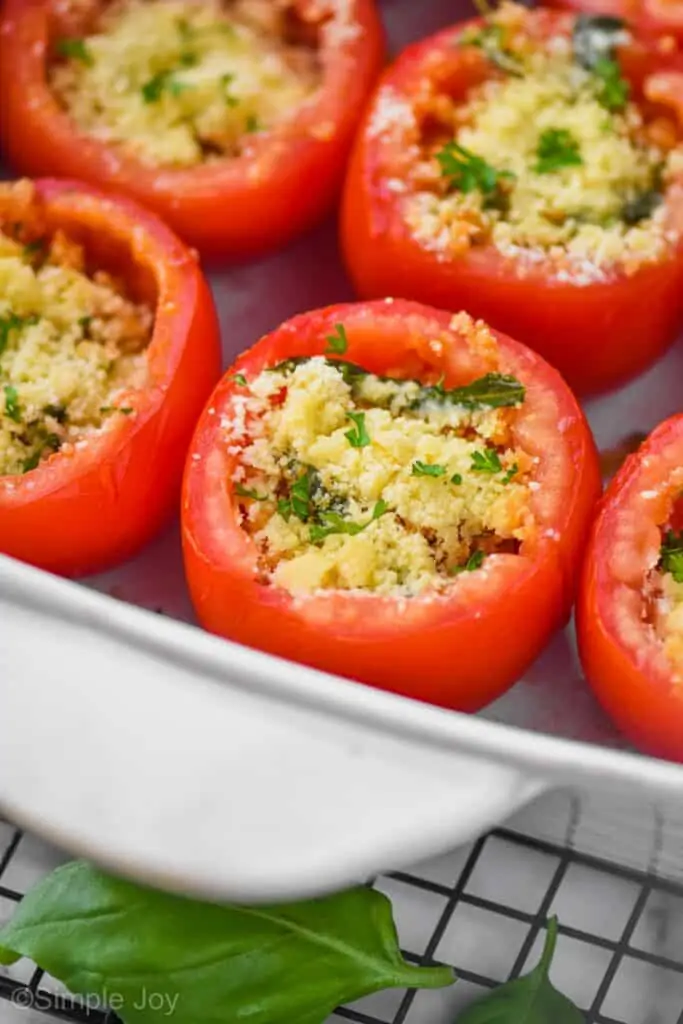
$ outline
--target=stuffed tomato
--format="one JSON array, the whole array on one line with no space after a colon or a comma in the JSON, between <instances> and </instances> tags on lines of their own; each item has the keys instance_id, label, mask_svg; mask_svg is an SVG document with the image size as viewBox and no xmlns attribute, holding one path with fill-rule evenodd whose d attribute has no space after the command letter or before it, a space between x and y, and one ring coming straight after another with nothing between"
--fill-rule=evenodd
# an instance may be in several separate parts
<instances>
[{"instance_id":1,"label":"stuffed tomato","mask_svg":"<svg viewBox=\"0 0 683 1024\"><path fill-rule=\"evenodd\" d=\"M683 415L674 416L656 428L639 450L628 458L605 493L589 542L577 608L579 650L585 673L599 700L626 736L646 752L683 762L683 504Z\"/></svg>"},{"instance_id":2,"label":"stuffed tomato","mask_svg":"<svg viewBox=\"0 0 683 1024\"><path fill-rule=\"evenodd\" d=\"M209 257L241 258L280 245L322 217L331 206L342 184L344 166L358 118L381 66L383 51L381 24L373 0L121 0L89 0L67 4L54 0L5 0L0 39L0 137L13 166L24 174L76 177L126 193L159 213L185 240Z\"/></svg>"},{"instance_id":3,"label":"stuffed tomato","mask_svg":"<svg viewBox=\"0 0 683 1024\"><path fill-rule=\"evenodd\" d=\"M77 182L42 180L0 186L0 552L68 576L101 570L131 555L158 530L176 505L187 446L199 412L220 374L219 333L211 295L193 254L155 217L131 202L107 196Z\"/></svg>"},{"instance_id":4,"label":"stuffed tomato","mask_svg":"<svg viewBox=\"0 0 683 1024\"><path fill-rule=\"evenodd\" d=\"M676 64L671 46L637 40L623 25L541 9L532 12L508 3L486 18L453 27L407 49L382 79L360 133L346 183L342 221L342 243L348 267L360 296L401 295L450 309L466 308L541 353L583 394L607 389L640 372L658 357L676 335L683 314L683 152L679 122L680 88L672 88L664 69Z\"/></svg>"},{"instance_id":5,"label":"stuffed tomato","mask_svg":"<svg viewBox=\"0 0 683 1024\"><path fill-rule=\"evenodd\" d=\"M262 339L238 360L216 389L198 425L186 464L182 508L184 558L190 592L201 623L215 633L296 661L442 706L474 711L497 696L517 679L570 611L577 562L599 486L597 458L591 435L576 401L557 373L533 352L462 313L453 315L399 299L333 307L299 316Z\"/></svg>"}]
</instances>

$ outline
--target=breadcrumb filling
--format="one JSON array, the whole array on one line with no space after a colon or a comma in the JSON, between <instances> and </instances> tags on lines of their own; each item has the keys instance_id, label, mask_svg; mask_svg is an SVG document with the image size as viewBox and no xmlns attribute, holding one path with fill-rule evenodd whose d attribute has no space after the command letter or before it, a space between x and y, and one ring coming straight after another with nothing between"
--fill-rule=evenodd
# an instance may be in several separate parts
<instances>
[{"instance_id":1,"label":"breadcrumb filling","mask_svg":"<svg viewBox=\"0 0 683 1024\"><path fill-rule=\"evenodd\" d=\"M683 155L674 118L660 117L646 122L610 49L599 35L601 19L579 21L573 37L533 38L534 13L508 3L488 18L482 31L464 30L457 45L478 48L491 63L493 75L458 99L439 93L421 112L421 157L413 173L413 193L406 200L405 214L412 231L423 244L447 256L460 255L477 246L494 244L503 254L554 260L574 275L579 271L589 281L594 271L620 263L630 272L645 262L659 259L677 239L667 225L666 190L673 174L680 173ZM615 46L627 33L612 25Z\"/></svg>"},{"instance_id":2,"label":"breadcrumb filling","mask_svg":"<svg viewBox=\"0 0 683 1024\"><path fill-rule=\"evenodd\" d=\"M25 224L13 224L0 230L0 475L27 474L55 452L76 445L121 416L135 416L135 410L127 405L131 390L143 387L148 376L145 348L150 340L153 322L152 309L128 300L119 283L103 270L87 275L83 248L58 230L51 238L27 233Z\"/></svg>"},{"instance_id":3,"label":"breadcrumb filling","mask_svg":"<svg viewBox=\"0 0 683 1024\"><path fill-rule=\"evenodd\" d=\"M229 453L237 457L231 483L242 526L257 547L260 580L299 593L330 589L416 594L428 587L440 589L453 585L460 573L485 570L487 557L498 552L515 554L533 524L529 500L534 460L513 442L512 425L523 396L522 385L503 408L467 400L468 389L446 390L438 382L429 387L414 381L378 377L346 362L316 357L290 360L249 380L239 379L230 418L223 424ZM485 378L496 388L496 375Z\"/></svg>"},{"instance_id":4,"label":"breadcrumb filling","mask_svg":"<svg viewBox=\"0 0 683 1024\"><path fill-rule=\"evenodd\" d=\"M270 130L289 118L317 91L322 77L318 57L316 22L301 22L292 0L118 0L106 6L98 22L77 38L57 39L49 79L52 90L80 130L108 144L117 144L151 166L186 167L240 154L253 136Z\"/></svg>"}]
</instances>

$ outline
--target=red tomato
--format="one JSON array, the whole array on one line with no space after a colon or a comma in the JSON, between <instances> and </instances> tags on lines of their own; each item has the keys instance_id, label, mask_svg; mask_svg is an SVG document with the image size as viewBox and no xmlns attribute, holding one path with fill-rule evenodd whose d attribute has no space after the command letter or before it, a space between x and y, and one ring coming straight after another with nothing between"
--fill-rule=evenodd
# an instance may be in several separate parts
<instances>
[{"instance_id":1,"label":"red tomato","mask_svg":"<svg viewBox=\"0 0 683 1024\"><path fill-rule=\"evenodd\" d=\"M589 14L616 16L627 20L640 30L672 35L683 41L683 3L679 0L548 0L548 7L561 8Z\"/></svg>"},{"instance_id":2,"label":"red tomato","mask_svg":"<svg viewBox=\"0 0 683 1024\"><path fill-rule=\"evenodd\" d=\"M58 229L84 244L95 269L106 269L125 280L133 295L152 304L156 316L147 354L150 381L144 390L131 390L123 404L134 409L134 414L112 418L106 429L41 461L36 469L21 476L0 476L0 552L70 577L102 570L130 556L154 535L175 509L186 450L196 419L209 392L220 374L220 348L218 326L210 291L193 255L157 218L130 201L105 195L78 182L43 180L35 183L35 205L51 232ZM3 219L12 218L12 210L3 205Z\"/></svg>"},{"instance_id":3,"label":"red tomato","mask_svg":"<svg viewBox=\"0 0 683 1024\"><path fill-rule=\"evenodd\" d=\"M188 458L183 490L182 521L185 565L190 592L201 623L211 631L271 653L435 704L471 711L494 699L517 679L568 615L573 595L575 570L599 487L597 458L592 437L577 402L557 373L537 355L506 336L496 334L497 348L482 349L458 332L450 314L400 299L332 307L298 316L264 338L241 357L217 387L199 423ZM517 554L489 554L482 569L459 575L445 594L398 598L361 591L330 590L294 597L286 589L258 582L256 545L242 528L231 480L238 455L228 452L220 421L239 403L240 385L232 374L243 373L248 380L291 355L321 355L339 323L345 326L349 348L343 357L375 373L433 380L444 374L446 387L464 383L496 369L517 376L527 388L524 404L514 415L513 435L536 460L532 507L537 527Z\"/></svg>"},{"instance_id":4,"label":"red tomato","mask_svg":"<svg viewBox=\"0 0 683 1024\"><path fill-rule=\"evenodd\" d=\"M357 139L346 182L340 233L346 262L357 291L363 298L400 295L449 309L465 308L534 348L553 364L577 392L592 393L608 389L644 370L673 342L683 319L683 178L669 185L666 197L671 230L681 237L661 259L629 268L618 265L601 269L600 273L559 272L548 257L532 261L502 251L491 243L465 244L457 255L417 238L403 213L408 200L425 187L421 177L434 132L439 129L439 101L446 95L460 101L470 88L498 74L479 48L458 44L462 31L483 25L481 19L445 30L406 49L382 79ZM621 71L631 81L634 97L642 99L644 80L656 69L675 60L652 46L640 43L620 52ZM570 32L575 19L570 15L541 9L528 14L530 29L541 38ZM651 114L672 114L660 87ZM675 113L664 119L668 132L680 138Z\"/></svg>"},{"instance_id":5,"label":"red tomato","mask_svg":"<svg viewBox=\"0 0 683 1024\"><path fill-rule=\"evenodd\" d=\"M316 97L279 128L254 135L241 156L183 169L155 167L78 130L47 85L47 69L55 41L63 35L74 36L84 32L83 18L91 19L104 0L90 0L81 6L82 17L56 0L5 0L0 39L0 140L15 169L30 176L49 175L75 177L128 194L156 211L187 241L208 257L240 258L281 245L319 220L331 208L342 182L346 159L360 113L383 62L382 26L373 0L291 0L304 19L323 23L321 53L323 83Z\"/></svg>"},{"instance_id":6,"label":"red tomato","mask_svg":"<svg viewBox=\"0 0 683 1024\"><path fill-rule=\"evenodd\" d=\"M577 608L579 650L585 673L602 705L630 740L649 753L683 762L683 687L680 674L665 652L663 642L656 629L657 593L651 574L659 560L663 531L671 528L679 532L683 524L680 496L683 489L683 415L676 415L657 427L638 451L629 457L604 494L587 550Z\"/></svg>"}]
</instances>

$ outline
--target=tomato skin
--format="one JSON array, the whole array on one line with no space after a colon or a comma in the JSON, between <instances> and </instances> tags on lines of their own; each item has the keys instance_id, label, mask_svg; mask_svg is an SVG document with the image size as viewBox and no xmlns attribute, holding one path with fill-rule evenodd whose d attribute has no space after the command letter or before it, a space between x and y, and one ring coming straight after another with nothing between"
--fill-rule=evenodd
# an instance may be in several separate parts
<instances>
[{"instance_id":1,"label":"tomato skin","mask_svg":"<svg viewBox=\"0 0 683 1024\"><path fill-rule=\"evenodd\" d=\"M634 455L630 455L605 492L587 547L577 605L577 632L580 657L587 678L603 707L631 742L647 753L683 762L683 692L654 632L644 620L643 584L646 573L657 564L661 539L660 528L670 520L683 478L683 417L680 413L658 426ZM674 526L679 526L674 512Z\"/></svg>"},{"instance_id":2,"label":"tomato skin","mask_svg":"<svg viewBox=\"0 0 683 1024\"><path fill-rule=\"evenodd\" d=\"M456 49L452 42L464 27L459 24L408 48L382 77L358 135L346 179L341 216L341 242L347 268L359 296L365 299L397 294L445 309L465 309L541 353L560 372L575 391L583 395L604 392L636 376L654 362L675 339L683 320L683 240L662 261L643 265L630 275L618 268L598 280L585 280L579 284L552 276L543 262L526 266L522 277L515 258L505 256L492 245L475 246L462 256L448 258L418 242L406 224L399 208L405 193L393 191L386 165L394 160L403 161L410 146L409 126L397 129L389 140L377 128L378 113L389 94L411 104L424 79L434 78L436 64L446 69L438 73L456 96L490 75L483 58L471 48ZM651 46L640 45L622 57L622 68L638 94L644 77L663 64L665 58ZM683 184L671 185L670 200L676 224L683 224ZM544 10L547 33L556 25L567 25L568 15ZM667 66L676 63L673 56L666 58ZM469 26L481 24L477 18Z\"/></svg>"},{"instance_id":3,"label":"tomato skin","mask_svg":"<svg viewBox=\"0 0 683 1024\"><path fill-rule=\"evenodd\" d=\"M51 16L56 0L5 0L0 36L0 141L14 168L27 176L74 177L127 194L157 212L177 233L209 259L240 260L280 246L319 221L330 210L341 188L346 159L364 103L382 66L384 45L381 21L373 0L351 0L357 30L336 46L328 45L323 55L325 82L319 101L306 106L285 130L256 137L246 154L229 161L187 169L155 169L78 131L46 85Z\"/></svg>"},{"instance_id":4,"label":"tomato skin","mask_svg":"<svg viewBox=\"0 0 683 1024\"><path fill-rule=\"evenodd\" d=\"M186 450L197 417L210 390L220 375L220 338L212 296L194 255L153 215L128 200L107 195L78 182L44 179L34 183L38 200L51 228L60 227L77 238L91 240L90 253L101 251L105 261L117 252L116 269L151 300L156 292L156 318L148 350L150 381L142 392L131 392L128 403L136 411L81 445L51 455L33 471L22 476L0 476L0 552L68 577L101 571L131 556L158 531L176 508Z\"/></svg>"},{"instance_id":5,"label":"tomato skin","mask_svg":"<svg viewBox=\"0 0 683 1024\"><path fill-rule=\"evenodd\" d=\"M201 623L212 632L289 659L414 698L465 711L476 710L505 691L536 657L554 629L566 621L573 598L576 568L600 484L595 444L577 402L556 373L538 356L505 336L497 335L502 371L516 373L526 386L530 418L518 427L528 450L539 457L539 475L548 485L538 489L537 515L545 527L522 546L521 555L489 555L485 570L462 575L446 598L398 600L390 596L332 591L294 597L282 588L264 586L256 580L256 548L239 525L229 480L235 456L227 456L219 425L240 388L231 375L242 372L249 379L288 356L323 354L326 338L340 322L346 327L350 347L344 357L374 372L415 376L444 372L447 384L471 379L488 368L449 325L452 315L400 299L330 307L293 318L242 355L216 388L197 426L186 465L182 506L183 551L190 593Z\"/></svg>"}]
</instances>

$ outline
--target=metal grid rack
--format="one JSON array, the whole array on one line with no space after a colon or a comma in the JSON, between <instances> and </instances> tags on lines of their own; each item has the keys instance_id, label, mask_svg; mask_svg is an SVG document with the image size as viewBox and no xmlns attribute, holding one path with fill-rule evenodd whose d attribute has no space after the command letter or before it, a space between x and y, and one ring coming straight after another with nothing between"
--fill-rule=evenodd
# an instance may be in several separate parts
<instances>
[{"instance_id":1,"label":"metal grid rack","mask_svg":"<svg viewBox=\"0 0 683 1024\"><path fill-rule=\"evenodd\" d=\"M396 873L379 878L376 886L391 897L406 957L415 963L451 963L461 980L451 989L426 992L385 992L335 1012L334 1023L344 1020L364 1024L453 1024L461 1010L487 990L528 970L539 957L546 918L556 913L562 923L552 978L585 1012L586 1024L683 1024L683 886L598 859L509 830L499 829L467 848L417 868L413 873ZM25 961L0 972L0 998L11 1004L11 1024L39 1024L55 1020L96 1024L117 1024L115 1015L71 1002L59 984ZM7 919L27 888L59 860L56 852L0 822L0 922ZM8 1019L0 1003L0 1021Z\"/></svg>"}]
</instances>

